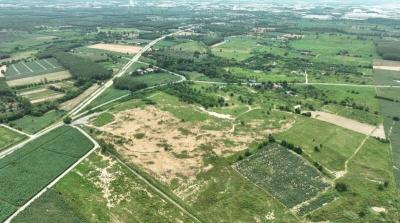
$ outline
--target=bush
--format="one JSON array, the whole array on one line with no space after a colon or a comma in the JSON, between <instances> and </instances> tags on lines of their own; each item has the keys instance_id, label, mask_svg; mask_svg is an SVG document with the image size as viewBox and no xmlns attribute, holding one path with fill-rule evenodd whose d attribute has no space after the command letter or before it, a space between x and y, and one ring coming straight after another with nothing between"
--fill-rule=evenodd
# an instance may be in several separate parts
<instances>
[{"instance_id":1,"label":"bush","mask_svg":"<svg viewBox=\"0 0 400 223\"><path fill-rule=\"evenodd\" d=\"M335 189L339 192L346 192L348 189L347 185L344 183L338 182L340 183L336 183L335 185Z\"/></svg>"},{"instance_id":2,"label":"bush","mask_svg":"<svg viewBox=\"0 0 400 223\"><path fill-rule=\"evenodd\" d=\"M117 78L114 82L114 87L121 90L128 90L132 92L138 91L139 90L144 89L148 87L148 85L142 82L139 82L129 77L120 77L122 78Z\"/></svg>"},{"instance_id":3,"label":"bush","mask_svg":"<svg viewBox=\"0 0 400 223\"><path fill-rule=\"evenodd\" d=\"M63 120L64 123L69 125L70 123L71 125L72 121L71 117L65 117Z\"/></svg>"}]
</instances>

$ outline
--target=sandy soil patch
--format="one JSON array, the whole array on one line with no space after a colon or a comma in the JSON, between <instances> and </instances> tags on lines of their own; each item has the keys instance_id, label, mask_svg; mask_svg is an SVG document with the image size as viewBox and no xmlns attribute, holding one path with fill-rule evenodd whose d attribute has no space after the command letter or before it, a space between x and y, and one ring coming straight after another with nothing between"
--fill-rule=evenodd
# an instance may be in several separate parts
<instances>
[{"instance_id":1,"label":"sandy soil patch","mask_svg":"<svg viewBox=\"0 0 400 223\"><path fill-rule=\"evenodd\" d=\"M84 100L95 91L99 88L99 85L95 84L82 93L82 94L75 98L65 102L60 105L60 109L67 111L69 111L71 110Z\"/></svg>"},{"instance_id":2,"label":"sandy soil patch","mask_svg":"<svg viewBox=\"0 0 400 223\"><path fill-rule=\"evenodd\" d=\"M63 80L68 79L72 77L70 73L70 72L65 70L65 71L56 72L42 75L38 75L30 77L23 78L14 80L7 81L7 84L12 87L17 86L21 86L30 84L35 83L40 83L44 81L44 79L47 79L49 81Z\"/></svg>"},{"instance_id":3,"label":"sandy soil patch","mask_svg":"<svg viewBox=\"0 0 400 223\"><path fill-rule=\"evenodd\" d=\"M89 46L88 47L88 48L104 50L116 52L122 53L135 54L139 52L142 48L140 47L127 45L111 44L97 44Z\"/></svg>"},{"instance_id":4,"label":"sandy soil patch","mask_svg":"<svg viewBox=\"0 0 400 223\"><path fill-rule=\"evenodd\" d=\"M313 118L333 124L347 129L367 135L370 135L374 137L377 137L385 139L386 138L384 130L383 125L375 126L363 123L337 115L325 112L316 111L312 111L311 113Z\"/></svg>"},{"instance_id":5,"label":"sandy soil patch","mask_svg":"<svg viewBox=\"0 0 400 223\"><path fill-rule=\"evenodd\" d=\"M381 60L375 60L373 65L373 69L385 70L396 71L400 71L400 61Z\"/></svg>"},{"instance_id":6,"label":"sandy soil patch","mask_svg":"<svg viewBox=\"0 0 400 223\"><path fill-rule=\"evenodd\" d=\"M231 115L227 114L223 114L215 112L209 111L202 107L198 107L199 111L200 109L201 111L206 113L211 116L222 119L234 120L235 118L234 119Z\"/></svg>"},{"instance_id":7,"label":"sandy soil patch","mask_svg":"<svg viewBox=\"0 0 400 223\"><path fill-rule=\"evenodd\" d=\"M102 136L108 141L113 142L121 153L126 156L131 158L132 161L148 170L164 182L169 183L175 178L179 179L184 178L189 181L194 178L198 172L212 170L212 166L206 166L203 161L203 155L209 153L213 153L217 155L222 155L246 149L249 143L256 139L262 139L265 135L266 131L237 133L230 132L230 126L226 131L204 130L200 124L208 125L212 124L211 121L199 124L182 122L169 113L152 106L149 106L143 109L139 108L129 110L115 114L116 121L97 129L107 132ZM224 141L233 142L231 146L225 146Z\"/></svg>"},{"instance_id":8,"label":"sandy soil patch","mask_svg":"<svg viewBox=\"0 0 400 223\"><path fill-rule=\"evenodd\" d=\"M372 207L371 209L376 212L379 213L385 213L386 211L386 209L382 207Z\"/></svg>"},{"instance_id":9,"label":"sandy soil patch","mask_svg":"<svg viewBox=\"0 0 400 223\"><path fill-rule=\"evenodd\" d=\"M4 66L0 66L0 78L6 77L5 76L4 74L5 74L7 70L7 66L5 64Z\"/></svg>"}]
</instances>

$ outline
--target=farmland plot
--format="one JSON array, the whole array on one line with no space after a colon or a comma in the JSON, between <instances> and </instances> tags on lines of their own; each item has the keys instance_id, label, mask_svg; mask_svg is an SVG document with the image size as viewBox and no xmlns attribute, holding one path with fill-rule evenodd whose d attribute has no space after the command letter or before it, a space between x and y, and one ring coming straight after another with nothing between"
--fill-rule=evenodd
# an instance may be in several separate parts
<instances>
[{"instance_id":1,"label":"farmland plot","mask_svg":"<svg viewBox=\"0 0 400 223\"><path fill-rule=\"evenodd\" d=\"M46 74L57 72L64 70L64 69L55 59L51 58L49 59L35 60L27 62L23 61L19 62L15 64L11 64L8 68L6 73L6 77L8 81L13 80L29 77Z\"/></svg>"},{"instance_id":2,"label":"farmland plot","mask_svg":"<svg viewBox=\"0 0 400 223\"><path fill-rule=\"evenodd\" d=\"M0 151L20 141L25 138L25 136L0 126Z\"/></svg>"},{"instance_id":3,"label":"farmland plot","mask_svg":"<svg viewBox=\"0 0 400 223\"><path fill-rule=\"evenodd\" d=\"M30 142L20 149L0 160L0 186L3 190L0 190L0 200L4 201L13 206L17 207L22 205L64 171L77 160L82 155L89 151L94 146L91 142L77 130L69 127L61 127L35 140ZM0 220L4 220L11 212L7 212L0 216Z\"/></svg>"},{"instance_id":4,"label":"farmland plot","mask_svg":"<svg viewBox=\"0 0 400 223\"><path fill-rule=\"evenodd\" d=\"M320 172L301 158L290 151L288 149L278 145L270 145L255 154L239 162L236 166L239 172L243 174L247 178L279 199L286 207L292 207L312 198L322 191L330 185Z\"/></svg>"}]
</instances>

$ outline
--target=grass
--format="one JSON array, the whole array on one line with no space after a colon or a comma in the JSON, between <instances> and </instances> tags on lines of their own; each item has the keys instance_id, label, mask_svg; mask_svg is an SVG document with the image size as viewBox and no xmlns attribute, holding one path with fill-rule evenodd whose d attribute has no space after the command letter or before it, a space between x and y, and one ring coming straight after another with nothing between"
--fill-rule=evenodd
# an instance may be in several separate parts
<instances>
[{"instance_id":1,"label":"grass","mask_svg":"<svg viewBox=\"0 0 400 223\"><path fill-rule=\"evenodd\" d=\"M313 221L324 221L328 220L334 222L394 222L398 220L399 212L399 196L396 191L396 187L394 182L389 144L382 143L374 139L369 139L359 152L349 163L349 173L338 181L347 185L348 191L340 193L336 192L339 197L334 201L314 212L307 217ZM384 214L380 214L373 211L371 207L381 207L388 211ZM383 185L384 180L388 182L388 187L383 186L380 190L378 185Z\"/></svg>"},{"instance_id":2,"label":"grass","mask_svg":"<svg viewBox=\"0 0 400 223\"><path fill-rule=\"evenodd\" d=\"M93 108L109 101L120 97L125 95L129 95L130 93L129 91L125 90L120 90L112 87L107 89L103 92L103 93L87 106L85 109L88 109Z\"/></svg>"},{"instance_id":3,"label":"grass","mask_svg":"<svg viewBox=\"0 0 400 223\"><path fill-rule=\"evenodd\" d=\"M0 181L0 186L2 189L0 192L0 200L4 201L15 206L21 206L28 200L74 163L80 156L92 149L93 145L90 141L77 130L70 127L63 126L41 137L30 142L10 155L0 160L0 179L7 179L7 181ZM8 216L4 215L0 219L3 220Z\"/></svg>"},{"instance_id":4,"label":"grass","mask_svg":"<svg viewBox=\"0 0 400 223\"><path fill-rule=\"evenodd\" d=\"M110 113L102 113L102 114L98 116L94 119L93 124L98 127L100 127L112 122L113 120L114 122L114 116Z\"/></svg>"},{"instance_id":5,"label":"grass","mask_svg":"<svg viewBox=\"0 0 400 223\"><path fill-rule=\"evenodd\" d=\"M206 53L207 51L207 46L204 44L200 42L194 41L190 41L188 42L182 43L177 45L173 45L171 48L172 50L177 51L181 51L193 53L196 52L202 53Z\"/></svg>"},{"instance_id":6,"label":"grass","mask_svg":"<svg viewBox=\"0 0 400 223\"><path fill-rule=\"evenodd\" d=\"M397 81L400 81L400 72L396 71L380 70L374 70L374 79L376 84L381 85L387 85L396 86L400 86L400 82Z\"/></svg>"},{"instance_id":7,"label":"grass","mask_svg":"<svg viewBox=\"0 0 400 223\"><path fill-rule=\"evenodd\" d=\"M365 137L364 135L321 121L309 118L299 117L293 127L287 131L277 134L276 138L289 142L302 147L303 149L313 160L318 162L329 169L335 171L339 171L344 169L344 163L352 154L357 148ZM320 148L318 153L315 149L316 146Z\"/></svg>"},{"instance_id":8,"label":"grass","mask_svg":"<svg viewBox=\"0 0 400 223\"><path fill-rule=\"evenodd\" d=\"M239 67L230 67L225 69L230 72L233 76L241 79L242 80L255 80L258 82L269 82L267 81L276 82L280 82L284 81L291 82L299 82L304 83L305 79L304 75L290 75L283 73L267 73L265 72L252 70Z\"/></svg>"},{"instance_id":9,"label":"grass","mask_svg":"<svg viewBox=\"0 0 400 223\"><path fill-rule=\"evenodd\" d=\"M278 222L298 222L298 219L289 212L285 211L284 207L271 195L267 193L246 179L231 167L227 161L223 159L216 159L213 163L213 168L209 171L199 174L193 184L199 190L191 193L185 200L204 217L205 222L253 222L256 218L263 222L268 222L268 216L272 216Z\"/></svg>"},{"instance_id":10,"label":"grass","mask_svg":"<svg viewBox=\"0 0 400 223\"><path fill-rule=\"evenodd\" d=\"M147 74L139 76L132 76L130 77L138 82L141 82L147 84L148 86L152 86L169 83L175 82L179 80L180 80L180 78L174 75L169 73L164 72L162 73L155 73Z\"/></svg>"},{"instance_id":11,"label":"grass","mask_svg":"<svg viewBox=\"0 0 400 223\"><path fill-rule=\"evenodd\" d=\"M305 201L310 199L329 186L326 182L322 174L314 167L309 164L299 156L295 154L286 148L278 145L273 145L271 144L245 159L237 163L237 168L245 177L273 195L283 203L287 207L293 207Z\"/></svg>"},{"instance_id":12,"label":"grass","mask_svg":"<svg viewBox=\"0 0 400 223\"><path fill-rule=\"evenodd\" d=\"M13 131L1 126L0 127L0 151L5 149L21 141L27 137L25 136Z\"/></svg>"},{"instance_id":13,"label":"grass","mask_svg":"<svg viewBox=\"0 0 400 223\"><path fill-rule=\"evenodd\" d=\"M131 173L128 169L117 162L112 158L99 153L95 153L82 163L76 167L74 171L69 174L56 185L55 189L62 195L64 199L82 219L85 222L95 221L98 222L109 222L113 221L126 222L192 222L189 218L154 191L141 180ZM104 177L103 173L107 174L109 182L104 181ZM111 195L109 196L106 191L110 191Z\"/></svg>"},{"instance_id":14,"label":"grass","mask_svg":"<svg viewBox=\"0 0 400 223\"><path fill-rule=\"evenodd\" d=\"M229 59L235 59L238 61L242 61L251 57L253 52L256 51L266 51L266 48L262 47L260 47L257 43L258 39L253 37L247 36L240 36L236 37L231 37L226 39L226 43L212 49L213 54L222 57Z\"/></svg>"},{"instance_id":15,"label":"grass","mask_svg":"<svg viewBox=\"0 0 400 223\"><path fill-rule=\"evenodd\" d=\"M61 194L52 189L50 189L36 200L26 209L15 217L12 222L18 223L31 222L52 223L56 222L73 223L77 223L82 222L63 198Z\"/></svg>"},{"instance_id":16,"label":"grass","mask_svg":"<svg viewBox=\"0 0 400 223\"><path fill-rule=\"evenodd\" d=\"M10 125L11 126L17 129L28 133L33 134L45 128L59 119L64 115L64 111L50 111L42 116L38 117L28 115L20 119L11 122Z\"/></svg>"},{"instance_id":17,"label":"grass","mask_svg":"<svg viewBox=\"0 0 400 223\"><path fill-rule=\"evenodd\" d=\"M317 56L312 59L315 61L322 62L326 62L332 64L343 64L341 63L352 65L364 65L366 66L372 64L372 59L375 54L375 48L373 42L370 40L358 40L356 35L333 34L320 34L306 33L303 39L299 40L291 41L289 45L294 48L298 50L309 51L313 52ZM348 55L337 55L341 51L348 51Z\"/></svg>"}]
</instances>

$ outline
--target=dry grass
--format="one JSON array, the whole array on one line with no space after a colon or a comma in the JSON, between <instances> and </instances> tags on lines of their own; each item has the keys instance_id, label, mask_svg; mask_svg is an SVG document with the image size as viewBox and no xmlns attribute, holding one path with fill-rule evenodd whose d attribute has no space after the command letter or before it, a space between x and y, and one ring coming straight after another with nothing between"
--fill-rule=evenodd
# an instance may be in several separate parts
<instances>
[{"instance_id":1,"label":"dry grass","mask_svg":"<svg viewBox=\"0 0 400 223\"><path fill-rule=\"evenodd\" d=\"M385 70L396 71L400 71L400 61L381 60L375 60L373 66L374 69Z\"/></svg>"},{"instance_id":2,"label":"dry grass","mask_svg":"<svg viewBox=\"0 0 400 223\"><path fill-rule=\"evenodd\" d=\"M357 121L340 116L333 114L325 112L315 111L317 112L311 112L313 118L333 124L344 128L347 129L367 135L369 135L385 139L385 134L384 129L382 124L378 126L368 125L370 124L361 123Z\"/></svg>"},{"instance_id":3,"label":"dry grass","mask_svg":"<svg viewBox=\"0 0 400 223\"><path fill-rule=\"evenodd\" d=\"M95 84L89 88L84 92L82 94L75 98L65 102L60 105L60 109L67 111L69 111L71 110L84 100L95 91L99 88L99 85Z\"/></svg>"},{"instance_id":4,"label":"dry grass","mask_svg":"<svg viewBox=\"0 0 400 223\"><path fill-rule=\"evenodd\" d=\"M7 81L7 84L12 87L18 86L22 86L27 85L34 83L39 83L44 82L45 79L47 79L47 81L52 81L63 80L68 79L72 77L69 71L63 70L65 71L62 71L46 74L29 77L13 80Z\"/></svg>"}]
</instances>

